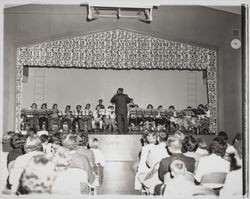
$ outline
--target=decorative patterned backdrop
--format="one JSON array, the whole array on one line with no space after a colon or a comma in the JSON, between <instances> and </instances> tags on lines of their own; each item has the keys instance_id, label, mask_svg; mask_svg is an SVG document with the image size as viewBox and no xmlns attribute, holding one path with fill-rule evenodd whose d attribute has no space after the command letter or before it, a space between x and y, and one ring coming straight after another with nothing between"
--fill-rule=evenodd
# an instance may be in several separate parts
<instances>
[{"instance_id":1,"label":"decorative patterned backdrop","mask_svg":"<svg viewBox=\"0 0 250 199\"><path fill-rule=\"evenodd\" d=\"M204 48L192 45L166 40L120 29L113 30L95 33L83 36L75 37L53 41L22 47L17 49L17 84L16 107L16 130L20 131L21 108L22 88L23 70L23 66L52 67L66 67L89 68L122 69L126 70L131 69L139 69L144 70L153 69L192 70L207 70L208 99L211 113L210 122L210 132L215 134L217 129L216 122L217 111L216 106L216 51L212 49Z\"/></svg>"}]
</instances>

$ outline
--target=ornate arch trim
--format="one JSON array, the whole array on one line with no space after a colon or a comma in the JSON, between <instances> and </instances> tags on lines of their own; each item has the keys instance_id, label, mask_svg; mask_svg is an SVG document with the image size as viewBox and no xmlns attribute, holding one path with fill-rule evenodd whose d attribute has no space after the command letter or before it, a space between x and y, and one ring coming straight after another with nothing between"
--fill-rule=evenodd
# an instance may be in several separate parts
<instances>
[{"instance_id":1,"label":"ornate arch trim","mask_svg":"<svg viewBox=\"0 0 250 199\"><path fill-rule=\"evenodd\" d=\"M17 85L16 102L16 130L20 131L21 109L23 71L23 66L71 68L96 69L118 69L122 70L135 69L148 70L152 69L173 70L207 70L208 99L210 107L210 132L215 134L217 129L216 120L217 115L216 100L216 50L158 38L142 34L120 29L112 30L94 33L88 35L69 38L53 41L17 48L17 56L16 60L17 68L17 77L16 81Z\"/></svg>"}]
</instances>

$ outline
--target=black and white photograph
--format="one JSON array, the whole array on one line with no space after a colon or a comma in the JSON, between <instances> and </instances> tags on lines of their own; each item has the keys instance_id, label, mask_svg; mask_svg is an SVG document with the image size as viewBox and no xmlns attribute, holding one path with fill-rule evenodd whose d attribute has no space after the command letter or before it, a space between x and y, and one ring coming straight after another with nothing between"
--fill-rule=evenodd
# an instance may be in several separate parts
<instances>
[{"instance_id":1,"label":"black and white photograph","mask_svg":"<svg viewBox=\"0 0 250 199\"><path fill-rule=\"evenodd\" d=\"M4 0L1 4L0 77L0 198L58 198L63 197L130 198L244 198L249 196L249 15L248 1L201 1L135 0L128 0L44 1L32 1Z\"/></svg>"}]
</instances>

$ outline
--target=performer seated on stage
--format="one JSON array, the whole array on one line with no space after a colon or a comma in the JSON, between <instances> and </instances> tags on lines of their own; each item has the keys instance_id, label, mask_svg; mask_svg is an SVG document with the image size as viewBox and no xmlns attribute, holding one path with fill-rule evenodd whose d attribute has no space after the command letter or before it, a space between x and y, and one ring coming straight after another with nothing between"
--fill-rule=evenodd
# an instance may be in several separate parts
<instances>
[{"instance_id":1,"label":"performer seated on stage","mask_svg":"<svg viewBox=\"0 0 250 199\"><path fill-rule=\"evenodd\" d=\"M50 129L49 128L48 122L49 124L48 119L46 116L41 116L39 119L39 129L41 130L43 125L47 126L46 127L46 130ZM43 103L41 106L41 110L42 110L46 111L47 109L47 103Z\"/></svg>"},{"instance_id":2,"label":"performer seated on stage","mask_svg":"<svg viewBox=\"0 0 250 199\"><path fill-rule=\"evenodd\" d=\"M135 111L139 109L139 107L140 106L136 105L134 107L134 111L133 108L129 108L129 126L130 130L134 131L138 130L142 130L143 122L143 115L138 113L139 112Z\"/></svg>"},{"instance_id":3,"label":"performer seated on stage","mask_svg":"<svg viewBox=\"0 0 250 199\"><path fill-rule=\"evenodd\" d=\"M72 128L73 114L71 110L71 106L69 105L68 104L65 108L65 112L64 110L62 125L63 123L64 125L66 120L68 127L68 129L70 129L71 131ZM63 129L63 125L62 126L61 128Z\"/></svg>"},{"instance_id":4,"label":"performer seated on stage","mask_svg":"<svg viewBox=\"0 0 250 199\"><path fill-rule=\"evenodd\" d=\"M176 125L177 121L176 117L177 117L176 113L175 108L172 104L170 107L169 105L169 110L171 113L172 114L169 119L169 123L167 125L169 129L173 128L177 128Z\"/></svg>"},{"instance_id":5,"label":"performer seated on stage","mask_svg":"<svg viewBox=\"0 0 250 199\"><path fill-rule=\"evenodd\" d=\"M82 119L83 127L85 132L88 132L86 131L90 132L92 129L92 122L93 112L90 110L91 106L88 102L88 105L87 103L83 112L83 116L84 115Z\"/></svg>"},{"instance_id":6,"label":"performer seated on stage","mask_svg":"<svg viewBox=\"0 0 250 199\"><path fill-rule=\"evenodd\" d=\"M163 109L162 105L159 105L157 109L158 110L158 114L155 119L155 122L156 128L159 132L160 131L164 129L165 129L166 123L166 117L161 116L161 114L160 114Z\"/></svg>"},{"instance_id":7,"label":"performer seated on stage","mask_svg":"<svg viewBox=\"0 0 250 199\"><path fill-rule=\"evenodd\" d=\"M76 111L73 112L73 114L74 118L72 123L73 131L76 131L83 130L82 119L83 113L81 109L82 107L81 105L77 105L76 107Z\"/></svg>"},{"instance_id":8,"label":"performer seated on stage","mask_svg":"<svg viewBox=\"0 0 250 199\"><path fill-rule=\"evenodd\" d=\"M27 122L28 122L30 127L36 129L40 128L39 127L39 120L34 114L33 117L31 117L27 118ZM31 108L31 109L35 111L36 109L37 111L37 104L36 103L32 103Z\"/></svg>"},{"instance_id":9,"label":"performer seated on stage","mask_svg":"<svg viewBox=\"0 0 250 199\"><path fill-rule=\"evenodd\" d=\"M135 104L133 98L131 98L131 100L129 104L128 103L128 108L136 108L136 106L139 106Z\"/></svg>"},{"instance_id":10,"label":"performer seated on stage","mask_svg":"<svg viewBox=\"0 0 250 199\"><path fill-rule=\"evenodd\" d=\"M37 104L36 103L32 103L31 108L31 109L36 110L37 110Z\"/></svg>"},{"instance_id":11,"label":"performer seated on stage","mask_svg":"<svg viewBox=\"0 0 250 199\"><path fill-rule=\"evenodd\" d=\"M105 124L107 128L110 132L113 131L115 131L117 128L116 121L116 117L115 110L114 106L111 105L111 107L110 105L106 111L106 114L104 119L105 123Z\"/></svg>"},{"instance_id":12,"label":"performer seated on stage","mask_svg":"<svg viewBox=\"0 0 250 199\"><path fill-rule=\"evenodd\" d=\"M60 126L61 126L60 123L59 113L58 106L57 104L53 104L52 109L53 109L53 113L51 114L50 125L50 129L53 131L59 130Z\"/></svg>"},{"instance_id":13,"label":"performer seated on stage","mask_svg":"<svg viewBox=\"0 0 250 199\"><path fill-rule=\"evenodd\" d=\"M144 114L144 124L146 129L149 130L149 129L154 130L156 129L155 124L154 118L153 118L151 114L147 114L147 111L154 109L153 108L152 104L149 104L147 107L146 111L145 109L146 114Z\"/></svg>"},{"instance_id":14,"label":"performer seated on stage","mask_svg":"<svg viewBox=\"0 0 250 199\"><path fill-rule=\"evenodd\" d=\"M103 105L103 101L104 100L100 99L97 101L99 102L97 106L96 105L96 110L98 105L99 106L101 110L102 109L105 109L105 106Z\"/></svg>"},{"instance_id":15,"label":"performer seated on stage","mask_svg":"<svg viewBox=\"0 0 250 199\"><path fill-rule=\"evenodd\" d=\"M99 112L100 108L101 109L99 105L97 105L96 109L93 114L92 127L93 130L97 130L97 124L99 128L99 130L103 130L103 117Z\"/></svg>"}]
</instances>

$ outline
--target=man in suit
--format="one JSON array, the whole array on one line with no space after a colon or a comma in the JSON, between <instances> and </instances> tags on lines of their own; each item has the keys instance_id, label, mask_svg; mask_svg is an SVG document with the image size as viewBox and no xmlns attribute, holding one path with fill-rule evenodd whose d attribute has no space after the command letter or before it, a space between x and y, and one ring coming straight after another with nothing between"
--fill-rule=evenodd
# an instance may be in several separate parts
<instances>
[{"instance_id":1,"label":"man in suit","mask_svg":"<svg viewBox=\"0 0 250 199\"><path fill-rule=\"evenodd\" d=\"M113 104L115 104L116 118L117 122L118 130L120 134L124 134L128 132L128 123L127 114L128 110L127 109L127 105L131 100L131 98L127 97L129 96L123 93L123 88L118 88L117 94L113 96L110 102Z\"/></svg>"}]
</instances>

